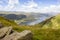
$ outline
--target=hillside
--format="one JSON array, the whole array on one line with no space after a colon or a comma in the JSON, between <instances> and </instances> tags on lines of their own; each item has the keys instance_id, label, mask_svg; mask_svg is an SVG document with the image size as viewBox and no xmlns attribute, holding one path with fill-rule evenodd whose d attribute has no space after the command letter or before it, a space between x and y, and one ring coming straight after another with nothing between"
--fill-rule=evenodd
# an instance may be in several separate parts
<instances>
[{"instance_id":1,"label":"hillside","mask_svg":"<svg viewBox=\"0 0 60 40\"><path fill-rule=\"evenodd\" d=\"M60 29L60 14L56 16L55 16L50 19L46 20L47 21L43 26L43 27L55 29Z\"/></svg>"},{"instance_id":2,"label":"hillside","mask_svg":"<svg viewBox=\"0 0 60 40\"><path fill-rule=\"evenodd\" d=\"M21 26L18 25L14 22L6 19L2 17L0 17L0 23L1 21L3 25L6 26L12 26L13 28L14 29L19 32L23 31L24 30L31 30L33 34L33 40L60 40L60 24L59 26L60 22L60 17L59 19L60 15L60 14L56 16L51 19L48 20L48 19L45 21L41 23L37 24L33 26L29 26L19 25ZM42 25L44 26L41 26Z\"/></svg>"},{"instance_id":3,"label":"hillside","mask_svg":"<svg viewBox=\"0 0 60 40\"><path fill-rule=\"evenodd\" d=\"M12 20L20 20L26 18L27 16L23 14L18 14L20 15L14 14L0 14L0 16L1 16L7 19Z\"/></svg>"},{"instance_id":4,"label":"hillside","mask_svg":"<svg viewBox=\"0 0 60 40\"><path fill-rule=\"evenodd\" d=\"M13 21L7 19L3 17L0 17L0 23L4 24L2 25L8 27L8 26L12 26L14 30L15 29L18 29L19 25L18 25Z\"/></svg>"}]
</instances>

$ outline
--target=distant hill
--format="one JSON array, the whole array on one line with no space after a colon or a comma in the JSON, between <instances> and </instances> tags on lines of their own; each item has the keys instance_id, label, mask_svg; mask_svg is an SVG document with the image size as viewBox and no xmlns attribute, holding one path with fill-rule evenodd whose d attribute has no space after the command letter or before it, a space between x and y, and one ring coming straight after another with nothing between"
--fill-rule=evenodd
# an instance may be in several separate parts
<instances>
[{"instance_id":1,"label":"distant hill","mask_svg":"<svg viewBox=\"0 0 60 40\"><path fill-rule=\"evenodd\" d=\"M28 17L26 15L22 14L17 15L15 14L0 14L0 16L1 16L7 19L12 20L18 20Z\"/></svg>"}]
</instances>

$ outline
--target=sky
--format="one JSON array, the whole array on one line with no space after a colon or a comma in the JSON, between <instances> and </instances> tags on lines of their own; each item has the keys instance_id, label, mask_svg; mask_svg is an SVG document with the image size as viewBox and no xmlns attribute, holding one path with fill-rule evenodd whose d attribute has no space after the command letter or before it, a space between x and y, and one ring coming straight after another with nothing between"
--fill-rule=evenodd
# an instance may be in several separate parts
<instances>
[{"instance_id":1,"label":"sky","mask_svg":"<svg viewBox=\"0 0 60 40\"><path fill-rule=\"evenodd\" d=\"M56 13L60 13L60 0L0 0L0 11L17 11L30 12L35 12L46 13L50 13L52 12Z\"/></svg>"}]
</instances>

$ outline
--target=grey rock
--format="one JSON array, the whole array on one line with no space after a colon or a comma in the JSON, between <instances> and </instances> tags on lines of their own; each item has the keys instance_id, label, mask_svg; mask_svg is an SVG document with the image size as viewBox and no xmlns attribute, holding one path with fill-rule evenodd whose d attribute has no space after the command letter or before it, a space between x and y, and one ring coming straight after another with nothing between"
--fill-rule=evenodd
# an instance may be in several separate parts
<instances>
[{"instance_id":1,"label":"grey rock","mask_svg":"<svg viewBox=\"0 0 60 40\"><path fill-rule=\"evenodd\" d=\"M5 28L1 28L0 31L0 39L4 37L6 34L7 36L10 31L11 30L13 29L10 27L3 27Z\"/></svg>"},{"instance_id":2,"label":"grey rock","mask_svg":"<svg viewBox=\"0 0 60 40\"><path fill-rule=\"evenodd\" d=\"M5 28L1 28L0 31L0 40L32 40L33 36L31 31L27 30L25 30L19 33L20 32L13 31L12 27L3 27Z\"/></svg>"},{"instance_id":3,"label":"grey rock","mask_svg":"<svg viewBox=\"0 0 60 40\"><path fill-rule=\"evenodd\" d=\"M32 40L33 36L31 31L27 30L22 31L24 32L19 33L19 37L16 37L20 40Z\"/></svg>"}]
</instances>

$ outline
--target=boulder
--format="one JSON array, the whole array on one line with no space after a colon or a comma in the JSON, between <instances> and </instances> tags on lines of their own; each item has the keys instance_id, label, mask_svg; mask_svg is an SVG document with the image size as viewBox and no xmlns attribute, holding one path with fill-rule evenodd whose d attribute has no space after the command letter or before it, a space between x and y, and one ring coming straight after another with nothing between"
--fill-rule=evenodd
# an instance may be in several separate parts
<instances>
[{"instance_id":1,"label":"boulder","mask_svg":"<svg viewBox=\"0 0 60 40\"><path fill-rule=\"evenodd\" d=\"M10 27L3 27L5 28L1 28L0 31L0 39L4 37L5 35L9 35L7 34L13 29Z\"/></svg>"},{"instance_id":2,"label":"boulder","mask_svg":"<svg viewBox=\"0 0 60 40\"><path fill-rule=\"evenodd\" d=\"M21 32L20 33L13 30L12 27L3 27L5 28L1 28L0 31L0 40L32 40L33 36L31 31L27 30L25 30Z\"/></svg>"},{"instance_id":3,"label":"boulder","mask_svg":"<svg viewBox=\"0 0 60 40\"><path fill-rule=\"evenodd\" d=\"M22 33L15 32L10 35L7 36L2 39L3 40L32 40L32 35L30 31L24 30L26 31L20 32Z\"/></svg>"}]
</instances>

